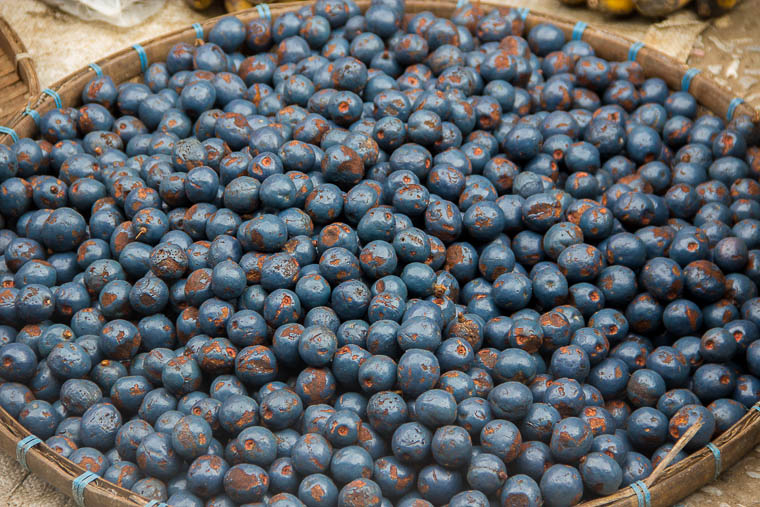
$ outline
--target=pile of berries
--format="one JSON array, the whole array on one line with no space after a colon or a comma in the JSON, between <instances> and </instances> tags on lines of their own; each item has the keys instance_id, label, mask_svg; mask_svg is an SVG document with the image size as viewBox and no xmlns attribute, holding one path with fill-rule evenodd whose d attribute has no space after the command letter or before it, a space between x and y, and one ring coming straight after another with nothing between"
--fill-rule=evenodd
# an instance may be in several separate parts
<instances>
[{"instance_id":1,"label":"pile of berries","mask_svg":"<svg viewBox=\"0 0 760 507\"><path fill-rule=\"evenodd\" d=\"M174 506L223 506L263 502L279 506L413 506L566 505L608 494L646 477L689 427L703 423L677 461L729 428L760 400L760 151L750 118L697 117L697 102L687 91L670 92L661 78L645 79L639 63L601 60L586 42L569 40L552 24L540 24L527 31L517 11L464 5L448 20L429 13L404 14L403 0L375 0L363 16L352 0L318 0L270 21L223 18L198 44L179 43L144 72L144 83L115 84L107 75L93 78L82 91L83 107L51 110L40 119L41 138L0 147L0 378L0 406L62 456L123 487Z\"/></svg>"}]
</instances>

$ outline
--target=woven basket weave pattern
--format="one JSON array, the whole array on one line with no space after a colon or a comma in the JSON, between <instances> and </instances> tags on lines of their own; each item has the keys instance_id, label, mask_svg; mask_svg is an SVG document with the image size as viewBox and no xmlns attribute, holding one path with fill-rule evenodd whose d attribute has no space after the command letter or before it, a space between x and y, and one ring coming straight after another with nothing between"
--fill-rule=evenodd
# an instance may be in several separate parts
<instances>
[{"instance_id":1,"label":"woven basket weave pattern","mask_svg":"<svg viewBox=\"0 0 760 507\"><path fill-rule=\"evenodd\" d=\"M580 38L590 44L601 57L614 61L634 59L641 64L646 75L662 77L673 90L685 87L695 96L703 108L723 117L744 114L750 115L757 126L760 114L733 96L704 73L689 72L689 68L658 51L611 33L544 14L532 14L525 10L526 31L538 23L551 22L560 27L568 38ZM667 469L651 484L646 484L653 506L671 505L712 480L715 476L716 460L714 452L706 447ZM118 83L139 79L146 62L141 60L141 52L130 47L75 72L51 87L59 96L65 106L79 106L82 89L99 69ZM756 405L736 424L713 442L720 455L720 466L726 470L760 442L760 405ZM72 495L72 481L86 471L43 445L31 447L25 457L31 471L67 494ZM145 506L149 500L98 478L84 489L85 504L111 507ZM194 25L141 43L147 63L163 61L172 45L181 42L193 43L200 31ZM15 456L18 442L30 433L0 408L0 448ZM633 488L627 487L610 496L582 504L588 507L612 505L633 507L643 505ZM433 2L411 0L406 2L407 13L431 11L438 16L449 18L456 8L455 2L448 0ZM236 16L246 22L270 13L272 18L304 6L302 2L270 4L269 12L261 8L238 12ZM33 118L20 112L8 124L21 137L33 137L38 133ZM31 107L41 115L56 107L56 97L44 93L37 96ZM508 9L505 4L492 0L477 3L483 10ZM200 24L206 34L218 19L212 19ZM0 134L0 142L12 144L11 136ZM363 12L370 5L368 0L357 1Z\"/></svg>"}]
</instances>

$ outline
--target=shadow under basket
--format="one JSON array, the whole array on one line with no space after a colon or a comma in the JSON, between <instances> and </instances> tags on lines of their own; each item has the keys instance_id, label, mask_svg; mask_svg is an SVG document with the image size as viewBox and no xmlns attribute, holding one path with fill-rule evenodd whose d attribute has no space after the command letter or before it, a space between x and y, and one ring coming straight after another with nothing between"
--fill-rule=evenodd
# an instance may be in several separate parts
<instances>
[{"instance_id":1,"label":"shadow under basket","mask_svg":"<svg viewBox=\"0 0 760 507\"><path fill-rule=\"evenodd\" d=\"M659 465L648 479L622 489L612 495L582 503L587 507L616 506L642 507L671 505L713 480L724 470L729 468L760 443L760 403L751 408L744 417L710 444L674 465L665 467L669 460ZM708 73L698 73L658 51L606 31L541 13L531 13L526 9L519 10L527 30L539 23L550 22L560 27L568 38L581 39L589 43L600 57L613 61L634 60L641 64L647 77L661 77L673 89L686 89L695 96L702 109L728 119L736 115L745 114L750 116L758 129L759 113L709 78ZM43 443L31 443L30 433L0 407L0 449L16 457L35 474L63 492L88 505L111 507L130 507L155 506L159 504L99 478L84 479L85 470L57 454ZM120 51L70 75L35 97L31 107L40 115L58 106L80 106L82 89L98 73L110 75L116 84L140 78L144 69L151 62L164 61L170 48L178 42L192 43L213 27L218 17L179 31L172 32ZM23 114L21 104L12 120L6 123L13 133L0 134L0 142L11 145L14 136L32 137L38 134L33 114ZM266 16L276 19L279 15L302 8L304 2L289 2L263 6L235 13L244 22ZM432 2L408 0L406 4L407 13L430 11L441 17L450 17L456 9L456 4L449 0ZM491 0L483 0L476 5L484 11L495 9L507 11L510 6ZM369 7L369 0L359 0L358 4L363 11ZM688 431L676 445L685 445L689 435ZM29 84L36 84L36 79L27 78Z\"/></svg>"},{"instance_id":2,"label":"shadow under basket","mask_svg":"<svg viewBox=\"0 0 760 507\"><path fill-rule=\"evenodd\" d=\"M33 62L22 41L6 21L0 15L0 125L8 125L11 119L15 117L29 102L32 98L36 98L40 91L38 79Z\"/></svg>"}]
</instances>

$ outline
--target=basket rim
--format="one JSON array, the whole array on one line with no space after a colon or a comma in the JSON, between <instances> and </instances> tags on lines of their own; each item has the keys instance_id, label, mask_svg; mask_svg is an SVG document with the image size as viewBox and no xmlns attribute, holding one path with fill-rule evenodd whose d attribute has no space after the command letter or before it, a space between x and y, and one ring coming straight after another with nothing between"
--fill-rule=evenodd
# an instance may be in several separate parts
<instances>
[{"instance_id":1,"label":"basket rim","mask_svg":"<svg viewBox=\"0 0 760 507\"><path fill-rule=\"evenodd\" d=\"M741 114L747 114L760 131L760 111L733 94L728 88L718 83L709 72L703 71L690 76L688 90L702 106L713 114L719 113L724 116L730 111L732 117ZM626 50L640 43L634 61L639 56L653 58L662 71L676 71L676 79L666 79L670 88L676 90L682 82L683 77L690 68L659 50L644 45L640 42L596 26L584 23L579 39L592 43L587 39L624 46ZM554 14L522 8L528 27L543 22L553 23L563 29L567 38L576 38L573 31L579 23ZM195 40L196 31L194 26L171 31L143 41L136 45L145 48L149 58L152 49L169 39L186 40L188 36ZM407 0L406 5L408 10L417 12L442 8L456 10L458 1L446 0L431 2L427 0ZM212 27L222 17L233 15L246 22L261 17L256 7L208 19L198 24L204 32ZM83 66L50 85L51 90L58 92L94 71L91 67ZM41 115L54 108L55 101L52 96L37 92L29 107ZM301 0L271 4L269 9L273 20L282 13L302 7L306 3ZM112 68L110 63L123 58L133 51L128 46L94 62L104 70ZM20 110L7 127L25 132L34 131L28 124L32 121ZM498 0L477 0L472 4L479 8L508 10L516 8L508 3ZM7 134L0 134L0 143L9 144L11 137ZM369 4L369 0L356 0L364 10ZM713 101L715 107L710 107L705 101ZM661 77L649 72L644 72L653 77ZM136 73L123 81L140 75ZM611 61L624 61L623 57Z\"/></svg>"},{"instance_id":2,"label":"basket rim","mask_svg":"<svg viewBox=\"0 0 760 507\"><path fill-rule=\"evenodd\" d=\"M753 407L733 426L712 442L724 453L723 463L728 468L760 442L760 402ZM44 444L30 448L26 457L30 470L71 497L71 481L86 470L61 457ZM699 469L701 484L691 484L690 492L706 482L704 470L706 466L712 479L713 454L706 448L702 448L676 464L669 467L651 484L646 484L652 492L652 502L656 505L663 504L654 493L661 493L668 488L662 485L670 480L680 480L682 474ZM100 505L133 506L145 505L150 500L102 479L96 479L84 492L85 498ZM118 70L127 74L118 81L123 82L141 75L141 62L137 52L131 48L125 48L97 61L104 74ZM164 59L167 51L164 46L181 42L193 42L196 37L196 28L189 26L150 39L140 44L148 56ZM93 76L94 68L82 67L53 84L50 89L62 95L65 103L76 103L83 87ZM21 424L0 407L0 448L13 455L18 441L30 434ZM601 42L609 43L621 56L636 42L611 32L589 25L580 35L596 49ZM644 58L652 58L657 65L673 67L674 73L668 83L679 82L688 67L656 49L643 47L637 52ZM561 27L569 39L576 24L564 18L550 14L526 12L524 20L528 28L547 21ZM717 103L718 107L727 107L731 93L704 73L699 73L691 81L691 87L702 94L717 90L721 91L723 102ZM629 486L613 494L581 505L592 506L614 505L637 506L636 494ZM415 13L428 10L451 13L457 8L453 0L433 2L418 0L407 0L407 12ZM32 117L18 112L10 126L27 138L37 130ZM55 98L47 94L38 94L32 106L41 114L55 107ZM306 2L290 2L270 5L272 18L303 7ZM749 114L757 125L760 114L748 104L737 104L734 114ZM475 6L486 9L510 9L509 5L496 0L480 0ZM261 18L258 9L249 9L232 14L245 22ZM199 23L203 30L207 32L223 15ZM365 10L370 0L358 0L358 4ZM10 145L10 136L2 135L0 142ZM739 437L749 439L737 444Z\"/></svg>"},{"instance_id":3,"label":"basket rim","mask_svg":"<svg viewBox=\"0 0 760 507\"><path fill-rule=\"evenodd\" d=\"M40 86L33 58L31 58L25 45L17 33L4 17L0 15L0 39L6 42L10 51L9 58L15 61L15 71L19 76L20 80L26 84L28 90L25 96L27 102L36 97L40 92ZM17 59L19 55L25 55L21 59ZM17 113L12 112L12 115Z\"/></svg>"}]
</instances>

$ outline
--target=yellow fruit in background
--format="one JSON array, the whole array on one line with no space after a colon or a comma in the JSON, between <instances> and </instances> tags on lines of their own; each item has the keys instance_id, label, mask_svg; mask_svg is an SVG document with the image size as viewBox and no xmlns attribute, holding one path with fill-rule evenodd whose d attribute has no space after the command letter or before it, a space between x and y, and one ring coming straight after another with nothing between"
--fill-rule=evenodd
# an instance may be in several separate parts
<instances>
[{"instance_id":1,"label":"yellow fruit in background","mask_svg":"<svg viewBox=\"0 0 760 507\"><path fill-rule=\"evenodd\" d=\"M634 0L637 10L643 15L649 17L662 17L666 16L690 3L691 0Z\"/></svg>"},{"instance_id":2,"label":"yellow fruit in background","mask_svg":"<svg viewBox=\"0 0 760 507\"><path fill-rule=\"evenodd\" d=\"M201 11L207 9L213 4L215 0L184 0L186 5L195 10Z\"/></svg>"},{"instance_id":3,"label":"yellow fruit in background","mask_svg":"<svg viewBox=\"0 0 760 507\"><path fill-rule=\"evenodd\" d=\"M699 16L705 18L722 15L735 7L740 2L737 0L696 0L696 9Z\"/></svg>"},{"instance_id":4,"label":"yellow fruit in background","mask_svg":"<svg viewBox=\"0 0 760 507\"><path fill-rule=\"evenodd\" d=\"M229 12L233 12L251 8L255 5L253 3L247 0L224 0L225 9Z\"/></svg>"},{"instance_id":5,"label":"yellow fruit in background","mask_svg":"<svg viewBox=\"0 0 760 507\"><path fill-rule=\"evenodd\" d=\"M618 15L627 15L632 13L636 7L633 0L588 0L589 7L593 9L607 14Z\"/></svg>"}]
</instances>

